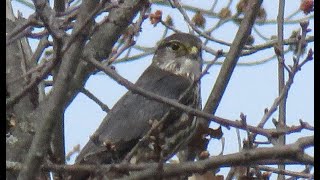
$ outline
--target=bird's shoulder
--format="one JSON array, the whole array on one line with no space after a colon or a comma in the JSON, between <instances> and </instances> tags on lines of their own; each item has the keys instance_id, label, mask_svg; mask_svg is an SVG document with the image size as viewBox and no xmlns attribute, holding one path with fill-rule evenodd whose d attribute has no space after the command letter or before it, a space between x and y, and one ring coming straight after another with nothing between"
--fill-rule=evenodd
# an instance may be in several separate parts
<instances>
[{"instance_id":1,"label":"bird's shoulder","mask_svg":"<svg viewBox=\"0 0 320 180\"><path fill-rule=\"evenodd\" d=\"M132 93L131 91L128 91L113 107L110 111L101 125L101 128L96 132L104 137L112 138L112 140L123 138L127 137L131 139L133 137L139 136L146 131L149 127L148 120L156 118L161 118L164 113L170 108L168 105L149 99L139 94ZM149 66L140 77L135 84L136 86L141 88L145 90L156 94L162 96L173 99L178 99L181 94L191 85L191 81L186 78L165 72L157 67ZM128 129L128 132L122 132Z\"/></svg>"}]
</instances>

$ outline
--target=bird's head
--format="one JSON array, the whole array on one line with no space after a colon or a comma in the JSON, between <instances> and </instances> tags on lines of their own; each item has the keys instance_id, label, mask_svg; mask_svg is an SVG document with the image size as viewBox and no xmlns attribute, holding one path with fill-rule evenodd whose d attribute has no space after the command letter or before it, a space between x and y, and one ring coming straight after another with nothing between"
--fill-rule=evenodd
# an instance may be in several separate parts
<instances>
[{"instance_id":1,"label":"bird's head","mask_svg":"<svg viewBox=\"0 0 320 180\"><path fill-rule=\"evenodd\" d=\"M185 33L176 33L164 39L160 42L158 47L153 58L152 65L157 67L165 71L194 80L200 76L201 72L202 63L201 50L201 46L202 42L199 38L193 35Z\"/></svg>"}]
</instances>

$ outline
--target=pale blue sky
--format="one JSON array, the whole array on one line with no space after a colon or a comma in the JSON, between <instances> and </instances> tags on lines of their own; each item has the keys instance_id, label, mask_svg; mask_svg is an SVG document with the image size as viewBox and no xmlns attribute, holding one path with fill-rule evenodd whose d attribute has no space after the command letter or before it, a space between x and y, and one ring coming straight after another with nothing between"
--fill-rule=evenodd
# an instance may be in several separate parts
<instances>
[{"instance_id":1,"label":"pale blue sky","mask_svg":"<svg viewBox=\"0 0 320 180\"><path fill-rule=\"evenodd\" d=\"M272 104L278 93L277 86L277 59L273 60L262 65L254 66L239 66L235 69L228 86L217 111L215 115L232 120L238 119L241 112L247 115L248 124L253 125L257 125L263 115L265 108L269 108ZM65 128L66 152L69 152L77 143L83 147L107 113L102 111L98 105L84 95L80 93L66 110L65 117ZM288 125L299 125L299 118L313 125L314 115L314 74L313 61L306 64L296 76L294 83L289 93L287 104L287 121ZM99 98L99 99L111 108L117 101L127 90L105 75L100 74L91 77L86 84L86 88ZM134 83L145 68L151 63L151 55L133 62L123 63L115 65L117 71L124 77ZM147 19L142 26L142 32L140 36L137 40L138 44L149 47L154 47L156 43L162 35L163 27L159 26L153 27ZM202 95L203 103L205 103L220 69L221 65L215 65L209 70L210 74L205 76L202 80ZM177 9L153 5L152 12L158 9L163 10L163 18L170 14L174 19L174 23L178 29L188 33L188 29ZM225 154L239 151L235 128L228 130L223 128L225 140ZM230 22L223 27L213 33L214 37L228 42L232 42L238 27ZM273 49L272 48L246 57L239 58L239 62L249 62L267 58L274 54ZM267 12L267 19L276 19L278 6L278 1L264 1L263 6ZM277 30L276 25L256 26L267 37L277 34ZM291 14L300 6L300 0L290 0L290 4L287 0L285 15ZM221 142L216 140L212 140L209 147L209 152L213 155L219 154L221 150ZM183 0L182 3L188 3L206 9L210 7L209 0L203 0L200 5L196 0ZM301 134L298 133L288 136L287 142L290 143L296 141L298 137L314 134L312 132L303 130ZM19 9L25 17L33 11L28 8L22 7L18 2L13 3L14 10ZM299 25L289 26L285 26L284 38L288 38L293 30L300 29ZM217 50L222 48L227 51L228 47L213 43L208 43L211 48ZM290 52L285 58L287 62L292 62L292 55ZM211 27L217 20L209 20L206 27ZM219 9L225 5L225 0L217 5L216 9ZM263 43L262 39L256 38L254 45ZM310 23L311 32L308 34L313 36L313 19ZM208 60L212 59L212 55L204 54L204 59ZM292 19L304 17L304 13L298 13L300 14ZM270 128L275 126L270 122L265 126ZM312 42L308 47L314 49ZM214 127L218 127L218 124L210 124ZM272 117L277 118L277 112ZM242 139L246 137L242 132ZM313 153L313 148L308 151ZM192 12L188 15L192 18ZM34 48L35 42L31 42Z\"/></svg>"}]
</instances>

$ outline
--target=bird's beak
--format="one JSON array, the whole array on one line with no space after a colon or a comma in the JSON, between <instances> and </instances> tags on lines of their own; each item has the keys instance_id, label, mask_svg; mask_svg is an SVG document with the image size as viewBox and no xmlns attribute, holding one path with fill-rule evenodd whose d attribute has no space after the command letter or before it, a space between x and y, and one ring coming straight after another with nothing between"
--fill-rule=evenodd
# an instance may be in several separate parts
<instances>
[{"instance_id":1,"label":"bird's beak","mask_svg":"<svg viewBox=\"0 0 320 180\"><path fill-rule=\"evenodd\" d=\"M197 55L199 51L199 49L195 46L193 46L188 49L190 50L188 50L190 55Z\"/></svg>"}]
</instances>

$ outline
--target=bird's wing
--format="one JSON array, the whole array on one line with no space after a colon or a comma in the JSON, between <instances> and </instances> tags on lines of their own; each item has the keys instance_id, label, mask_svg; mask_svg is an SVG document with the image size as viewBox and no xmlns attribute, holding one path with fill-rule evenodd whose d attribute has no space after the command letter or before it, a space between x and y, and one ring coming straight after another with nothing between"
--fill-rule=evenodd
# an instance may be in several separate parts
<instances>
[{"instance_id":1,"label":"bird's wing","mask_svg":"<svg viewBox=\"0 0 320 180\"><path fill-rule=\"evenodd\" d=\"M119 158L129 151L135 144L151 127L150 120L160 120L163 115L170 109L170 106L158 102L153 100L150 100L142 96L129 91L117 102L107 115L91 139L86 145L78 156L76 161L80 162L84 160L90 163L90 162L97 163L98 160L101 163L112 163L108 154L104 143L109 143L113 145L118 153ZM168 98L177 99L189 87L191 83L188 79L165 72L156 67L150 66L141 76L136 83L136 85L146 90ZM97 159L92 157L97 157Z\"/></svg>"}]
</instances>

